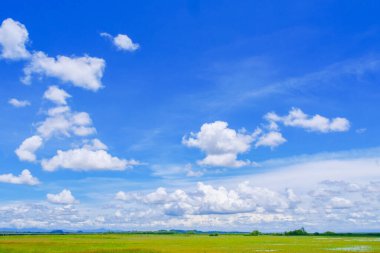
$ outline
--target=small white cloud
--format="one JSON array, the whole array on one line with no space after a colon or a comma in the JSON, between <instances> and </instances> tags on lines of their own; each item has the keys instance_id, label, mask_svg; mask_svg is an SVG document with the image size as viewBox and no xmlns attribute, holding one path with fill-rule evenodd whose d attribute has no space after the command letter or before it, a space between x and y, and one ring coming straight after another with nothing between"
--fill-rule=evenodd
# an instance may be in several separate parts
<instances>
[{"instance_id":1,"label":"small white cloud","mask_svg":"<svg viewBox=\"0 0 380 253\"><path fill-rule=\"evenodd\" d=\"M35 185L39 184L39 180L37 178L33 177L30 171L26 169L24 170L23 170L19 176L16 176L12 174L4 174L0 175L0 182L7 183L16 184L20 184Z\"/></svg>"},{"instance_id":2,"label":"small white cloud","mask_svg":"<svg viewBox=\"0 0 380 253\"><path fill-rule=\"evenodd\" d=\"M49 86L49 87L45 92L43 96L43 98L44 98L53 102L59 105L65 105L67 104L66 99L71 97L65 90L61 89L56 86Z\"/></svg>"},{"instance_id":3,"label":"small white cloud","mask_svg":"<svg viewBox=\"0 0 380 253\"><path fill-rule=\"evenodd\" d=\"M202 125L200 132L196 133L191 133L189 138L183 138L182 143L189 147L195 147L200 149L206 153L206 157L202 160L197 162L201 165L235 167L239 167L250 164L250 161L245 161L237 160L237 155L249 151L251 142L256 138L252 135L251 135L240 132L237 132L233 129L228 128L228 122L216 121L212 123L206 123Z\"/></svg>"},{"instance_id":4,"label":"small white cloud","mask_svg":"<svg viewBox=\"0 0 380 253\"><path fill-rule=\"evenodd\" d=\"M129 199L128 195L124 192L122 191L120 191L116 193L115 198L117 200L127 201Z\"/></svg>"},{"instance_id":5,"label":"small white cloud","mask_svg":"<svg viewBox=\"0 0 380 253\"><path fill-rule=\"evenodd\" d=\"M60 204L67 205L77 203L76 199L75 199L70 190L65 189L60 192L61 193L55 194L47 194L47 200L51 203L56 204Z\"/></svg>"},{"instance_id":6,"label":"small white cloud","mask_svg":"<svg viewBox=\"0 0 380 253\"><path fill-rule=\"evenodd\" d=\"M127 35L123 34L118 34L118 35L114 37L111 35L107 33L100 33L101 36L106 38L110 39L115 46L120 50L129 51L131 52L136 50L140 47L139 44L133 42L131 38Z\"/></svg>"},{"instance_id":7,"label":"small white cloud","mask_svg":"<svg viewBox=\"0 0 380 253\"><path fill-rule=\"evenodd\" d=\"M280 132L273 131L268 133L267 133L260 136L255 144L256 147L265 146L273 148L278 146L286 142L286 140L282 135Z\"/></svg>"},{"instance_id":8,"label":"small white cloud","mask_svg":"<svg viewBox=\"0 0 380 253\"><path fill-rule=\"evenodd\" d=\"M32 104L29 101L25 100L19 100L15 98L13 98L9 100L8 103L15 107L19 108L29 106Z\"/></svg>"},{"instance_id":9,"label":"small white cloud","mask_svg":"<svg viewBox=\"0 0 380 253\"><path fill-rule=\"evenodd\" d=\"M298 127L303 128L309 131L322 132L322 133L335 132L341 132L348 131L350 127L350 122L345 118L339 117L331 119L318 115L310 116L304 113L301 109L297 108L292 108L289 112L289 114L284 116L280 116L273 112L266 114L264 118L270 122L271 124L279 122L284 124L285 126Z\"/></svg>"},{"instance_id":10,"label":"small white cloud","mask_svg":"<svg viewBox=\"0 0 380 253\"><path fill-rule=\"evenodd\" d=\"M56 155L50 159L46 159L42 160L41 164L44 170L49 171L54 171L60 168L66 169L70 169L76 171L103 170L124 170L129 167L141 164L135 160L126 160L111 156L106 150L98 149L106 147L95 141L93 146L86 145L81 148L68 150L66 151L58 150Z\"/></svg>"},{"instance_id":11,"label":"small white cloud","mask_svg":"<svg viewBox=\"0 0 380 253\"><path fill-rule=\"evenodd\" d=\"M350 200L340 197L334 197L330 200L329 205L330 208L339 209L343 209L352 207L353 204L352 203Z\"/></svg>"},{"instance_id":12,"label":"small white cloud","mask_svg":"<svg viewBox=\"0 0 380 253\"><path fill-rule=\"evenodd\" d=\"M35 135L33 136L28 138L24 140L20 146L15 150L16 155L18 156L20 160L24 161L28 161L32 162L36 160L35 152L40 148L43 143L42 139L39 135Z\"/></svg>"},{"instance_id":13,"label":"small white cloud","mask_svg":"<svg viewBox=\"0 0 380 253\"><path fill-rule=\"evenodd\" d=\"M5 59L17 60L18 59L24 59L30 57L30 53L26 50L25 45L28 41L28 32L24 25L10 18L6 18L2 23L0 27L0 44L2 48L1 57Z\"/></svg>"},{"instance_id":14,"label":"small white cloud","mask_svg":"<svg viewBox=\"0 0 380 253\"><path fill-rule=\"evenodd\" d=\"M101 78L102 78L105 66L105 61L100 58L86 56L80 57L70 57L58 55L56 58L47 56L45 53L39 51L33 54L29 63L24 69L24 73L25 75L22 81L26 84L30 83L33 74L44 76L57 78L63 82L69 82L76 86L89 90L96 91L102 87Z\"/></svg>"}]
</instances>

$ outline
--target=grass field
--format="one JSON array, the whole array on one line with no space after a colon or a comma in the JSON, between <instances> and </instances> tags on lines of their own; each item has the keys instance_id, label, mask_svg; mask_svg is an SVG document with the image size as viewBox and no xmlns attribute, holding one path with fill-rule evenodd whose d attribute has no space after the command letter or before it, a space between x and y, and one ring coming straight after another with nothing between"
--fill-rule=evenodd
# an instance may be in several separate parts
<instances>
[{"instance_id":1,"label":"grass field","mask_svg":"<svg viewBox=\"0 0 380 253\"><path fill-rule=\"evenodd\" d=\"M8 253L15 252L85 252L89 253L134 252L139 253L152 252L175 252L188 253L200 252L204 253L231 252L241 253L246 252L282 252L307 253L328 252L332 253L337 252L380 252L380 238L376 237L334 237L312 236L299 236L295 237L287 236L259 236L225 235L214 236L202 235L139 235L117 234L98 234L96 235L34 235L0 236L0 252Z\"/></svg>"}]
</instances>

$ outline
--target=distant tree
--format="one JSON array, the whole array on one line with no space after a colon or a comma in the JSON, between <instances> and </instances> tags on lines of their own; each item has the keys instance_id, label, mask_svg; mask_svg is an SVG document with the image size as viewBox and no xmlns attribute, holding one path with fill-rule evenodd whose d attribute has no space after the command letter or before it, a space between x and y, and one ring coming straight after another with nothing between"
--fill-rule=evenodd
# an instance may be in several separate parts
<instances>
[{"instance_id":1,"label":"distant tree","mask_svg":"<svg viewBox=\"0 0 380 253\"><path fill-rule=\"evenodd\" d=\"M331 231L327 231L322 234L324 235L336 235L336 233Z\"/></svg>"},{"instance_id":2,"label":"distant tree","mask_svg":"<svg viewBox=\"0 0 380 253\"><path fill-rule=\"evenodd\" d=\"M247 235L254 236L258 236L262 233L260 232L261 231L255 230L253 231Z\"/></svg>"},{"instance_id":3,"label":"distant tree","mask_svg":"<svg viewBox=\"0 0 380 253\"><path fill-rule=\"evenodd\" d=\"M219 236L219 234L217 233L210 233L209 236Z\"/></svg>"},{"instance_id":4,"label":"distant tree","mask_svg":"<svg viewBox=\"0 0 380 253\"><path fill-rule=\"evenodd\" d=\"M303 227L300 229L295 230L291 231L288 231L283 234L287 235L292 236L297 236L308 235L308 234L304 228Z\"/></svg>"}]
</instances>

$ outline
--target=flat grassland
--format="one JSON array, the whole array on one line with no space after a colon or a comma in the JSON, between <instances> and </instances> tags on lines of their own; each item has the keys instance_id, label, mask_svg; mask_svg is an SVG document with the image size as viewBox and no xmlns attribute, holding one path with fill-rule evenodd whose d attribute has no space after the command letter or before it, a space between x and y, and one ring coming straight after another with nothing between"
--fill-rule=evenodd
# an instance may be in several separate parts
<instances>
[{"instance_id":1,"label":"flat grassland","mask_svg":"<svg viewBox=\"0 0 380 253\"><path fill-rule=\"evenodd\" d=\"M193 253L201 252L204 253L219 253L232 252L236 253L261 252L291 253L348 252L380 252L380 237L338 237L316 236L271 236L267 235L257 236L231 235L207 236L209 235L154 235L132 234L95 234L91 235L22 235L0 236L0 253L24 252L29 253L44 252L45 253L56 252L106 253L116 252L115 253L127 252L144 253L168 252Z\"/></svg>"}]
</instances>

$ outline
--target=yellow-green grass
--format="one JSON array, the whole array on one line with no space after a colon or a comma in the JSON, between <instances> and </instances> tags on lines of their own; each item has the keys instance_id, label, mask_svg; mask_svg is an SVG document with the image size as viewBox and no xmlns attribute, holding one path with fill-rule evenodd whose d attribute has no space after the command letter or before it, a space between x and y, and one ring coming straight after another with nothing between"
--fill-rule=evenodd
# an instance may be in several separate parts
<instances>
[{"instance_id":1,"label":"yellow-green grass","mask_svg":"<svg viewBox=\"0 0 380 253\"><path fill-rule=\"evenodd\" d=\"M26 235L0 236L0 252L12 253L13 252L47 252L45 253L56 252L109 253L113 252L122 253L120 252L153 253L157 252L204 253L219 253L232 252L236 253L261 252L273 252L278 253L289 252L293 253L342 252L380 252L380 238L372 237L333 237L311 236L299 236L295 237L287 236L265 236L221 235L217 236L199 235L150 235L128 234L95 234L93 235Z\"/></svg>"}]
</instances>

